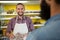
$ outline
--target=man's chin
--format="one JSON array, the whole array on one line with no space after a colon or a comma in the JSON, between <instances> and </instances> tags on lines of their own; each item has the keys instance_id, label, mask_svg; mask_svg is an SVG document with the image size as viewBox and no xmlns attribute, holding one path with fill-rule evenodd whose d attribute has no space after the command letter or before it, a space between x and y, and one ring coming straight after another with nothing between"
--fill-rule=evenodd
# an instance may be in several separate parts
<instances>
[{"instance_id":1,"label":"man's chin","mask_svg":"<svg viewBox=\"0 0 60 40\"><path fill-rule=\"evenodd\" d=\"M23 13L19 13L21 14L18 13L19 17L20 16L23 16Z\"/></svg>"}]
</instances>

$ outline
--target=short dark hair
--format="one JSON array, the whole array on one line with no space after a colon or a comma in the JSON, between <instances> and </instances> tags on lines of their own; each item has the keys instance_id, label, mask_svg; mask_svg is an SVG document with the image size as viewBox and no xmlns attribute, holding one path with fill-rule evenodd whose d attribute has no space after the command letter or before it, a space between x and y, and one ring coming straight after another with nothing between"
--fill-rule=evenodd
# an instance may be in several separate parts
<instances>
[{"instance_id":1,"label":"short dark hair","mask_svg":"<svg viewBox=\"0 0 60 40\"><path fill-rule=\"evenodd\" d=\"M41 5L41 12L40 17L41 15L42 19L48 20L50 17L50 7L46 2L45 0L42 0Z\"/></svg>"},{"instance_id":2,"label":"short dark hair","mask_svg":"<svg viewBox=\"0 0 60 40\"><path fill-rule=\"evenodd\" d=\"M56 3L60 5L60 0L55 0Z\"/></svg>"},{"instance_id":3,"label":"short dark hair","mask_svg":"<svg viewBox=\"0 0 60 40\"><path fill-rule=\"evenodd\" d=\"M24 4L20 3L19 2L16 6L17 9L17 5L22 5L24 8L25 10L25 8Z\"/></svg>"},{"instance_id":4,"label":"short dark hair","mask_svg":"<svg viewBox=\"0 0 60 40\"><path fill-rule=\"evenodd\" d=\"M23 5L24 7L24 4L20 3L16 4L19 5Z\"/></svg>"}]
</instances>

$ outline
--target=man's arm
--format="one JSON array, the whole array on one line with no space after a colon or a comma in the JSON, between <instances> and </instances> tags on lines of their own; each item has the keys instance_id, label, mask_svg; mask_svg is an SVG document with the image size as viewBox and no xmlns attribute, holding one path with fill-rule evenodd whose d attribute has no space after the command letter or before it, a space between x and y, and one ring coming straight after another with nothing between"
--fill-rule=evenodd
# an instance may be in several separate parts
<instances>
[{"instance_id":1,"label":"man's arm","mask_svg":"<svg viewBox=\"0 0 60 40\"><path fill-rule=\"evenodd\" d=\"M9 23L8 23L6 32L11 33L11 30L12 22L11 19Z\"/></svg>"},{"instance_id":2,"label":"man's arm","mask_svg":"<svg viewBox=\"0 0 60 40\"><path fill-rule=\"evenodd\" d=\"M12 32L12 27L11 29L12 25L12 19L11 19L7 26L6 32L6 36L10 38L12 37L12 39L14 35L10 32Z\"/></svg>"},{"instance_id":3,"label":"man's arm","mask_svg":"<svg viewBox=\"0 0 60 40\"><path fill-rule=\"evenodd\" d=\"M33 31L34 30L34 26L31 19L30 20L29 25L30 31Z\"/></svg>"},{"instance_id":4,"label":"man's arm","mask_svg":"<svg viewBox=\"0 0 60 40\"><path fill-rule=\"evenodd\" d=\"M12 24L11 23L11 19L10 22L7 24L6 35L7 36L9 37L11 32L11 28Z\"/></svg>"}]
</instances>

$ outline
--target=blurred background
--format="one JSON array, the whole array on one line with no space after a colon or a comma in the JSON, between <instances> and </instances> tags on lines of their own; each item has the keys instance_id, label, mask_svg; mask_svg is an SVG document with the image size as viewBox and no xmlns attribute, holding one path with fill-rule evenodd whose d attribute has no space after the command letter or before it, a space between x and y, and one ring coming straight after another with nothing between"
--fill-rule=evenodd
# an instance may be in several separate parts
<instances>
[{"instance_id":1,"label":"blurred background","mask_svg":"<svg viewBox=\"0 0 60 40\"><path fill-rule=\"evenodd\" d=\"M0 1L0 29L1 33L0 31L1 36L0 34L1 37L2 35L5 36L6 36L6 31L7 25L10 19L16 16L17 15L16 10L16 4L19 3L23 3L25 6L25 14L23 15L30 17L31 18L34 25L35 30L36 29L44 26L44 24L46 21L47 20L43 20L40 15L41 13L40 14L41 9L40 5L40 1L38 0L34 1L36 0L31 0L27 1Z\"/></svg>"}]
</instances>

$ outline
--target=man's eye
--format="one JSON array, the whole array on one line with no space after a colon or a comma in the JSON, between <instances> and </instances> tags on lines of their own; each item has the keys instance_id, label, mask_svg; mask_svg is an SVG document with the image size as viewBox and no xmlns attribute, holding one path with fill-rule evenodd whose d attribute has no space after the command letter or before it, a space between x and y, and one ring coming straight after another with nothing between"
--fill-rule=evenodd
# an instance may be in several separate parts
<instances>
[{"instance_id":1,"label":"man's eye","mask_svg":"<svg viewBox=\"0 0 60 40\"><path fill-rule=\"evenodd\" d=\"M20 10L20 8L17 9Z\"/></svg>"},{"instance_id":2,"label":"man's eye","mask_svg":"<svg viewBox=\"0 0 60 40\"><path fill-rule=\"evenodd\" d=\"M18 10L23 10L23 8L18 8Z\"/></svg>"},{"instance_id":3,"label":"man's eye","mask_svg":"<svg viewBox=\"0 0 60 40\"><path fill-rule=\"evenodd\" d=\"M23 10L23 8L20 9Z\"/></svg>"}]
</instances>

